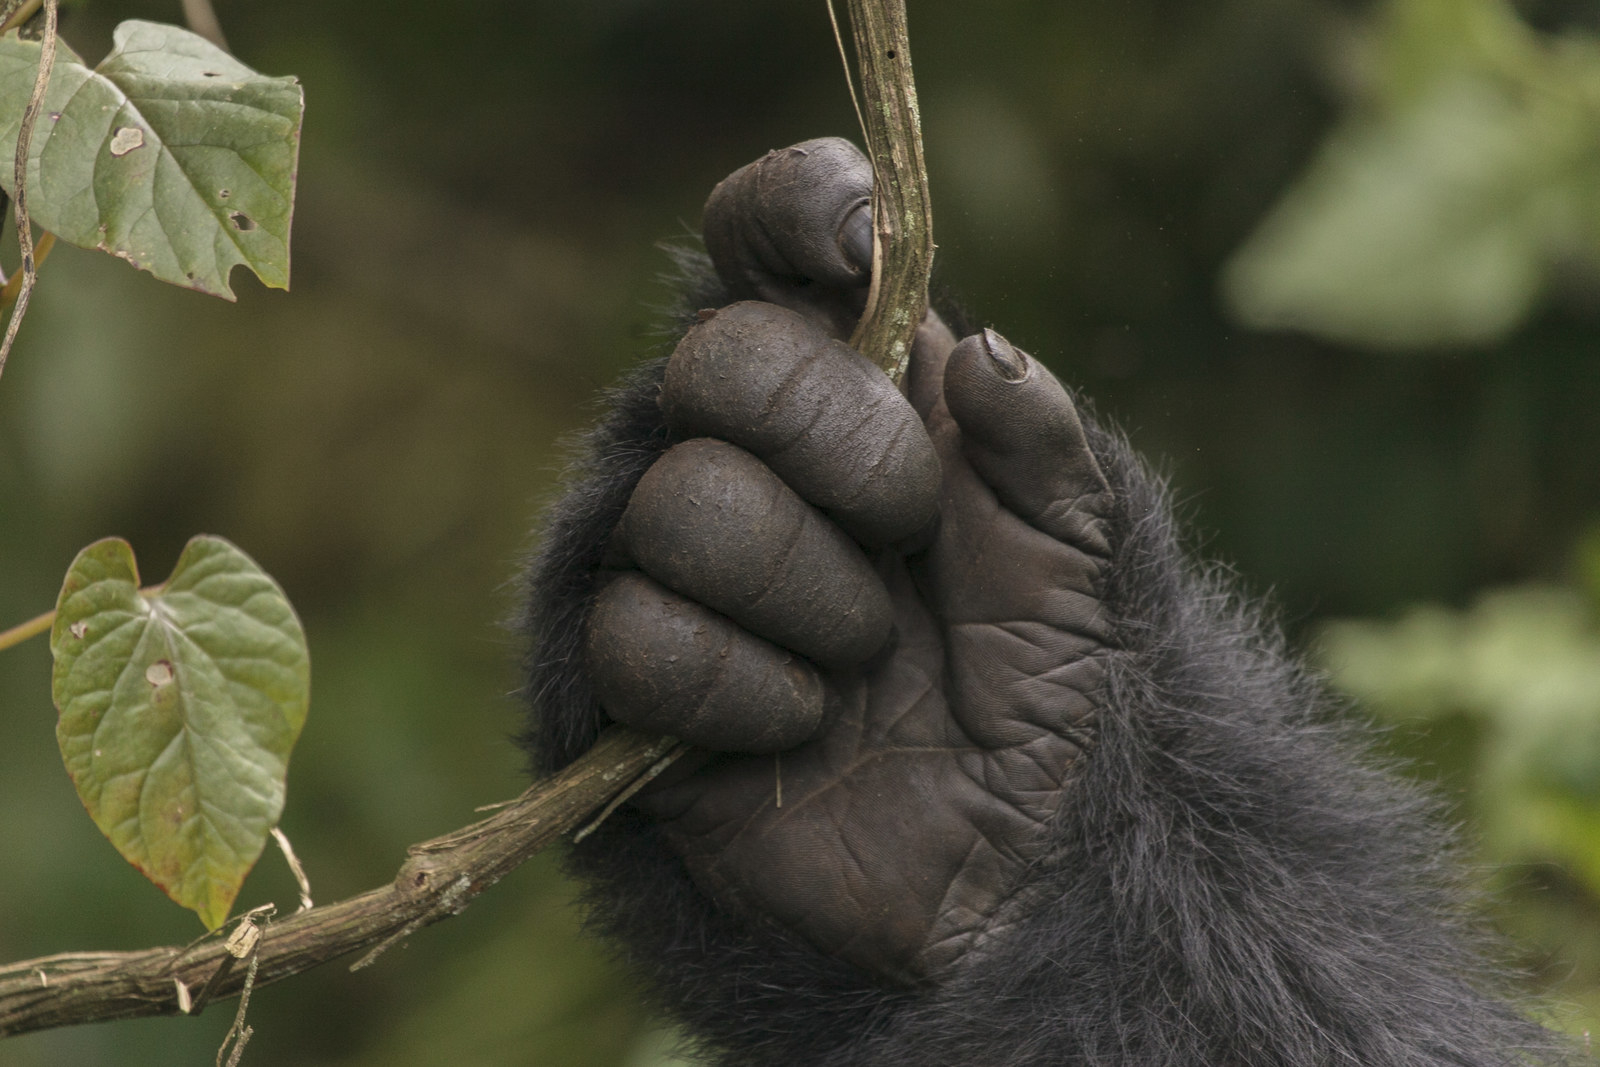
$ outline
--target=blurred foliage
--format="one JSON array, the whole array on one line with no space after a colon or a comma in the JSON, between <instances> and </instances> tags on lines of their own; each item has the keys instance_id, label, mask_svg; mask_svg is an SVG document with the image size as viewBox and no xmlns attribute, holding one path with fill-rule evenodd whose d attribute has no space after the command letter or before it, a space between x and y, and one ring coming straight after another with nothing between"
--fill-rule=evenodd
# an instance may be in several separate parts
<instances>
[{"instance_id":1,"label":"blurred foliage","mask_svg":"<svg viewBox=\"0 0 1600 1067\"><path fill-rule=\"evenodd\" d=\"M653 349L665 258L652 244L690 231L713 183L768 148L856 127L823 11L781 0L460 0L442 21L437 3L216 2L230 45L253 68L299 75L308 99L289 295L242 280L236 307L158 285L105 258L60 248L51 259L0 389L0 619L9 625L47 609L76 550L106 534L128 537L149 574L166 573L191 534L212 531L242 546L283 584L304 620L314 659L313 710L292 763L284 821L323 902L392 878L407 844L467 823L474 808L520 791L514 642L499 628L538 502L551 494L563 438L593 417L595 391ZM1580 272L1560 276L1512 333L1463 360L1430 352L1402 361L1294 333L1240 329L1215 299L1221 268L1324 147L1348 104L1345 42L1394 10L1356 0L1100 0L988 4L917 0L912 20L942 280L972 312L1051 364L1169 471L1206 548L1273 592L1297 634L1329 616L1381 616L1415 601L1462 605L1485 586L1572 580L1570 547L1600 514L1599 287ZM670 1042L599 946L578 936L572 891L546 856L358 976L335 964L256 994L247 1062L317 1065L471 1063L649 1067ZM0 657L0 958L189 941L198 927L118 860L83 813L55 753L47 649L37 641ZM0 1044L2 1065L210 1063L231 1015L215 1008L197 1020L146 1020L28 1036ZM69 10L64 32L85 57L103 55L120 18L176 18L175 5L89 0ZM1553 40L1600 30L1593 0L1527 0L1520 15ZM294 900L292 879L272 857L247 879L238 904ZM1600 936L1573 933L1563 949L1600 971ZM1571 874L1555 890L1594 925L1597 911ZM1507 921L1527 933L1551 913L1510 906Z\"/></svg>"},{"instance_id":2,"label":"blurred foliage","mask_svg":"<svg viewBox=\"0 0 1600 1067\"><path fill-rule=\"evenodd\" d=\"M1394 0L1385 14L1348 47L1352 79L1359 83L1359 105L1331 134L1317 157L1229 265L1226 293L1242 318L1256 328L1299 327L1332 339L1389 348L1493 342L1505 337L1564 272L1600 275L1600 36L1578 32L1544 36L1523 23L1507 0Z\"/></svg>"},{"instance_id":3,"label":"blurred foliage","mask_svg":"<svg viewBox=\"0 0 1600 1067\"><path fill-rule=\"evenodd\" d=\"M1530 963L1544 981L1583 1010L1561 1024L1588 1032L1600 1028L1600 714L1600 579L1595 537L1590 536L1582 553L1587 589L1536 583L1486 590L1465 610L1429 605L1412 607L1394 621L1341 621L1328 624L1320 635L1319 658L1339 686L1396 729L1389 740L1447 784L1462 816L1475 826L1482 863L1498 873L1501 920L1524 937Z\"/></svg>"}]
</instances>

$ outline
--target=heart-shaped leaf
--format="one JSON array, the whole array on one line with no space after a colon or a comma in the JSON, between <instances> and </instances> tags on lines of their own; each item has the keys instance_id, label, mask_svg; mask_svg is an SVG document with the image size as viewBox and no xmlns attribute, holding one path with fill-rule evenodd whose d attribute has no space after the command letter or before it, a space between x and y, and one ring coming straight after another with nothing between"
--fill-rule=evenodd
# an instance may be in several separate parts
<instances>
[{"instance_id":1,"label":"heart-shaped leaf","mask_svg":"<svg viewBox=\"0 0 1600 1067\"><path fill-rule=\"evenodd\" d=\"M35 224L72 244L109 251L167 282L234 299L227 277L236 264L246 265L269 287L288 288L289 240L303 103L301 88L293 77L271 78L254 72L201 37L174 26L128 20L115 29L113 50L96 70L60 44L42 110L34 130L27 178L30 214ZM14 156L21 117L32 90L41 46L12 33L0 38L0 186L12 193Z\"/></svg>"},{"instance_id":2,"label":"heart-shaped leaf","mask_svg":"<svg viewBox=\"0 0 1600 1067\"><path fill-rule=\"evenodd\" d=\"M248 557L223 539L202 536L188 543L167 583L142 593L132 550L124 540L106 539L86 547L73 562L62 587L51 637L58 743L69 774L90 815L123 856L178 903L195 911L209 929L220 925L282 811L288 758L305 720L309 696L309 659L302 628L281 588Z\"/></svg>"}]
</instances>

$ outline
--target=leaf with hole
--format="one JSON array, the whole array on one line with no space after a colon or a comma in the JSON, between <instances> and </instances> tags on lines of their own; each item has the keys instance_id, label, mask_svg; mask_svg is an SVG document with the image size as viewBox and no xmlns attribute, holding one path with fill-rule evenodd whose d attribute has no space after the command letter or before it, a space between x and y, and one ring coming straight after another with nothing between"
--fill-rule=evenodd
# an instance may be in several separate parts
<instances>
[{"instance_id":1,"label":"leaf with hole","mask_svg":"<svg viewBox=\"0 0 1600 1067\"><path fill-rule=\"evenodd\" d=\"M221 924L283 809L288 758L305 720L309 697L309 657L302 628L281 588L245 554L221 538L201 536L188 543L167 583L142 592L132 550L125 540L105 539L83 549L70 568L61 591L51 638L58 743L69 774L90 816L124 857L178 903L195 911L209 929Z\"/></svg>"},{"instance_id":2,"label":"leaf with hole","mask_svg":"<svg viewBox=\"0 0 1600 1067\"><path fill-rule=\"evenodd\" d=\"M288 288L289 242L303 103L297 79L259 75L201 37L177 27L130 20L116 27L112 53L94 70L62 43L33 135L27 179L30 214L35 225L81 247L103 249L170 283L234 300L228 277L234 266L244 264L269 287ZM0 172L0 186L14 193L13 160L22 114L33 88L41 46L12 32L0 38Z\"/></svg>"}]
</instances>

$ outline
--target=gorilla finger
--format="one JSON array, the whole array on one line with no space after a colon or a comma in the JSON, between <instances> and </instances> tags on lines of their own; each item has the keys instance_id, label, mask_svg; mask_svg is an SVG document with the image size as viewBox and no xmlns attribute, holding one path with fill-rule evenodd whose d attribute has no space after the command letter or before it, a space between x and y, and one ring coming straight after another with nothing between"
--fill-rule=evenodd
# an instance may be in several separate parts
<instances>
[{"instance_id":1,"label":"gorilla finger","mask_svg":"<svg viewBox=\"0 0 1600 1067\"><path fill-rule=\"evenodd\" d=\"M886 641L893 619L888 593L863 553L840 529L807 504L751 454L725 442L700 438L673 447L647 471L632 495L618 528L624 547L642 569L663 584L723 614L758 635L830 668L852 666L872 656Z\"/></svg>"},{"instance_id":2,"label":"gorilla finger","mask_svg":"<svg viewBox=\"0 0 1600 1067\"><path fill-rule=\"evenodd\" d=\"M815 669L802 659L744 631L730 621L638 574L625 574L603 588L590 615L583 654L598 700L612 718L642 730L668 734L713 751L756 753L775 752L798 745L815 734L823 716L823 685Z\"/></svg>"},{"instance_id":3,"label":"gorilla finger","mask_svg":"<svg viewBox=\"0 0 1600 1067\"><path fill-rule=\"evenodd\" d=\"M745 302L726 307L691 329L678 345L666 370L661 401L670 425L681 434L714 436L733 442L755 454L807 501L823 510L865 544L880 545L912 535L930 521L938 505L940 463L918 414L880 370L847 346L830 338L799 314L769 303Z\"/></svg>"},{"instance_id":4,"label":"gorilla finger","mask_svg":"<svg viewBox=\"0 0 1600 1067\"><path fill-rule=\"evenodd\" d=\"M1108 524L1112 497L1107 481L1089 445L1074 403L1056 377L991 329L963 339L951 353L945 367L944 388L947 406L961 429L964 455L1001 501L1015 515L1058 540L1095 555L1109 556Z\"/></svg>"},{"instance_id":5,"label":"gorilla finger","mask_svg":"<svg viewBox=\"0 0 1600 1067\"><path fill-rule=\"evenodd\" d=\"M821 318L835 334L847 334L861 311L870 277L872 252L871 197L873 178L870 163L855 146L840 138L823 138L772 151L717 184L706 204L703 226L705 243L717 272L734 300L759 299L782 304Z\"/></svg>"}]
</instances>

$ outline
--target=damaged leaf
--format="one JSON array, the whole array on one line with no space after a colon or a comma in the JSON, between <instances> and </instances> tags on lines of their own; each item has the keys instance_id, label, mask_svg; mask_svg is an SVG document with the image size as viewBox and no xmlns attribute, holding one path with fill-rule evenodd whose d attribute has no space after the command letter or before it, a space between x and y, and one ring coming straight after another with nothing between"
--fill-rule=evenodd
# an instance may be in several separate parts
<instances>
[{"instance_id":1,"label":"damaged leaf","mask_svg":"<svg viewBox=\"0 0 1600 1067\"><path fill-rule=\"evenodd\" d=\"M60 714L56 736L67 769L90 816L124 857L178 903L196 912L209 929L220 925L282 811L288 758L305 720L309 696L309 658L302 628L281 588L248 557L223 539L202 536L189 542L166 584L143 592L128 542L108 538L85 548L70 567L60 595L52 635L53 697Z\"/></svg>"},{"instance_id":2,"label":"damaged leaf","mask_svg":"<svg viewBox=\"0 0 1600 1067\"><path fill-rule=\"evenodd\" d=\"M289 242L303 102L297 79L261 76L197 35L173 26L131 20L116 27L113 52L94 70L62 43L33 137L28 175L29 210L35 225L81 247L104 249L167 282L234 300L228 277L234 265L245 265L269 287L288 288ZM12 32L0 38L0 157L14 158L21 117L33 87L41 46ZM0 166L0 186L13 193L12 166Z\"/></svg>"}]
</instances>

